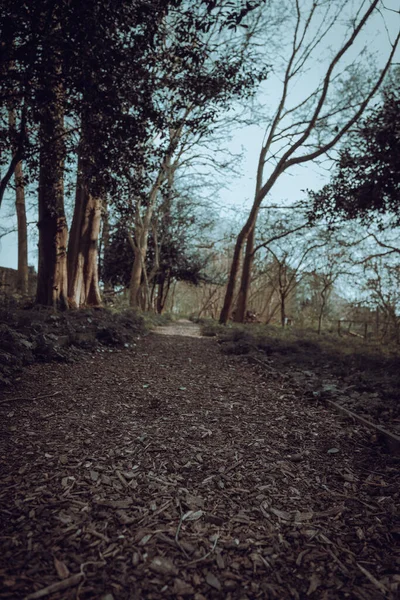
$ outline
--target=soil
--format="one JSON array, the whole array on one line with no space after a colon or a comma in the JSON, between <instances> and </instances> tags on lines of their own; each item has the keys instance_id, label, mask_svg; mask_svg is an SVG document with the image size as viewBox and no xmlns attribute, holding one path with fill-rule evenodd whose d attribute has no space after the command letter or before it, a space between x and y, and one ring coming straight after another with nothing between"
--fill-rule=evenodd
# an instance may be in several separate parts
<instances>
[{"instance_id":1,"label":"soil","mask_svg":"<svg viewBox=\"0 0 400 600\"><path fill-rule=\"evenodd\" d=\"M371 600L398 597L400 586L398 543L400 529L396 514L399 504L399 460L387 453L370 431L341 418L317 400L308 397L295 380L263 375L241 356L223 355L215 339L200 337L197 325L181 322L141 338L135 347L88 352L75 363L44 363L28 365L15 388L5 390L0 405L0 598L98 599L102 600L179 598L236 600L301 598Z\"/></svg>"}]
</instances>

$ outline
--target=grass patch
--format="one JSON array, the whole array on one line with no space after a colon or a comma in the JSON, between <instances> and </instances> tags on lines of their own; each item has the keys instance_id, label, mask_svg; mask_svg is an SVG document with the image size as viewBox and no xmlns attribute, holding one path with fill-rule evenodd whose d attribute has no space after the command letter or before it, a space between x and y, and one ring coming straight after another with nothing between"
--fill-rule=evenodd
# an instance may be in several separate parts
<instances>
[{"instance_id":1,"label":"grass patch","mask_svg":"<svg viewBox=\"0 0 400 600\"><path fill-rule=\"evenodd\" d=\"M172 315L169 313L162 314L162 315L154 313L141 313L141 316L144 322L145 326L147 330L151 330L157 327L167 325L173 321Z\"/></svg>"}]
</instances>

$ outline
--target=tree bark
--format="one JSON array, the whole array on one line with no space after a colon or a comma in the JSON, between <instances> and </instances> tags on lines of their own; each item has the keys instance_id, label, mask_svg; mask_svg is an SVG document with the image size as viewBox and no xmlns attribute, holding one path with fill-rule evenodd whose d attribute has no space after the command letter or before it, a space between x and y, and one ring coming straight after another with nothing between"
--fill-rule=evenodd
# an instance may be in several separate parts
<instances>
[{"instance_id":1,"label":"tree bark","mask_svg":"<svg viewBox=\"0 0 400 600\"><path fill-rule=\"evenodd\" d=\"M98 279L98 241L100 230L102 207L101 199L91 193L90 188L91 168L89 160L84 156L85 152L83 144L81 146L78 159L78 169L75 204L68 249L68 298L71 307L78 308L84 306L101 306L101 298Z\"/></svg>"},{"instance_id":2,"label":"tree bark","mask_svg":"<svg viewBox=\"0 0 400 600\"><path fill-rule=\"evenodd\" d=\"M227 324L231 314L237 277L239 270L241 253L248 234L246 225L240 232L236 241L229 277L227 287L225 294L224 303L221 311L219 320L220 324Z\"/></svg>"},{"instance_id":3,"label":"tree bark","mask_svg":"<svg viewBox=\"0 0 400 600\"><path fill-rule=\"evenodd\" d=\"M326 291L325 289L321 291L321 304L319 313L318 318L318 328L317 332L319 336L320 335L322 330L322 324L323 316L325 308L326 300Z\"/></svg>"},{"instance_id":4,"label":"tree bark","mask_svg":"<svg viewBox=\"0 0 400 600\"><path fill-rule=\"evenodd\" d=\"M62 81L62 63L59 49L51 44L48 49L51 62L43 80L42 95L43 106L40 111L40 120L39 137L40 143L39 204L39 219L38 223L39 239L38 285L37 290L36 303L62 309L68 308L67 289L67 259L66 252L68 232L64 208L64 165L66 152L64 140L64 93ZM56 24L55 31L60 28Z\"/></svg>"},{"instance_id":5,"label":"tree bark","mask_svg":"<svg viewBox=\"0 0 400 600\"><path fill-rule=\"evenodd\" d=\"M248 236L245 249L245 254L243 262L241 280L235 313L234 321L238 323L243 323L245 320L250 284L252 269L255 232L255 225L249 233Z\"/></svg>"},{"instance_id":6,"label":"tree bark","mask_svg":"<svg viewBox=\"0 0 400 600\"><path fill-rule=\"evenodd\" d=\"M281 323L281 327L284 328L285 328L286 323L285 322L286 317L285 308L285 295L281 293L280 302Z\"/></svg>"},{"instance_id":7,"label":"tree bark","mask_svg":"<svg viewBox=\"0 0 400 600\"><path fill-rule=\"evenodd\" d=\"M162 313L164 306L163 299L164 295L164 291L165 277L163 277L159 283L158 286L157 294L156 309L158 314L162 314Z\"/></svg>"},{"instance_id":8,"label":"tree bark","mask_svg":"<svg viewBox=\"0 0 400 600\"><path fill-rule=\"evenodd\" d=\"M15 201L17 220L18 244L18 274L17 289L23 295L27 295L29 290L28 275L28 243L27 226L24 183L22 161L18 161L15 166L14 171L14 178L16 190L16 201ZM16 114L15 110L12 106L9 111L9 125L12 133L16 134ZM18 150L14 144L13 151L14 158Z\"/></svg>"},{"instance_id":9,"label":"tree bark","mask_svg":"<svg viewBox=\"0 0 400 600\"><path fill-rule=\"evenodd\" d=\"M145 259L147 251L147 243L139 247L135 243L134 254L134 260L132 268L130 283L129 288L129 303L131 307L135 309L140 308L142 304L139 292L141 287L143 267L143 263Z\"/></svg>"},{"instance_id":10,"label":"tree bark","mask_svg":"<svg viewBox=\"0 0 400 600\"><path fill-rule=\"evenodd\" d=\"M28 295L29 290L28 267L28 242L27 225L24 183L22 166L22 162L20 161L16 164L15 173L16 197L17 231L18 229L18 289L22 295Z\"/></svg>"},{"instance_id":11,"label":"tree bark","mask_svg":"<svg viewBox=\"0 0 400 600\"><path fill-rule=\"evenodd\" d=\"M263 199L273 186L281 171L277 167L274 172L270 177L266 185L262 188L262 181L264 169L264 162L267 148L263 147L260 153L257 170L255 196L254 201L247 220L237 238L224 301L219 320L220 324L226 324L230 317L234 298L234 294L240 263L240 258L243 247L251 232L253 231L253 240L249 247L253 253L255 227L257 220L259 209ZM246 264L246 271L250 279L253 256L249 254L246 262L246 255L243 266L243 271ZM243 311L246 312L246 303L248 291L243 285L241 300Z\"/></svg>"},{"instance_id":12,"label":"tree bark","mask_svg":"<svg viewBox=\"0 0 400 600\"><path fill-rule=\"evenodd\" d=\"M130 305L133 309L141 307L145 310L146 299L149 294L147 277L145 272L145 282L146 288L142 297L142 303L141 300L140 288L142 281L142 276L144 272L148 246L148 239L151 222L156 201L159 190L165 178L165 160L160 169L157 178L150 192L144 217L140 215L141 205L139 202L136 209L135 228L135 241L131 237L130 242L134 252L134 258L129 289Z\"/></svg>"},{"instance_id":13,"label":"tree bark","mask_svg":"<svg viewBox=\"0 0 400 600\"><path fill-rule=\"evenodd\" d=\"M106 291L112 291L112 286L109 281L104 281L104 264L105 258L108 254L110 245L110 232L109 215L108 200L106 194L103 199L102 208L102 229L100 238L99 251L99 269L100 277L103 283L104 289Z\"/></svg>"}]
</instances>

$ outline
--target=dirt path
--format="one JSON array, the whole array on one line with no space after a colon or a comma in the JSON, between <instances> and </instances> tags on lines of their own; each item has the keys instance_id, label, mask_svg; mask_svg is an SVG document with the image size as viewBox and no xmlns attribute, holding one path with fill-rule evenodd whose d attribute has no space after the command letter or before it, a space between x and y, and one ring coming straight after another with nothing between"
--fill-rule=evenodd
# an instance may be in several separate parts
<instances>
[{"instance_id":1,"label":"dirt path","mask_svg":"<svg viewBox=\"0 0 400 600\"><path fill-rule=\"evenodd\" d=\"M222 356L214 339L200 338L195 325L179 322L174 329L163 329L139 341L135 351L99 352L76 364L36 365L29 368L13 394L16 401L0 405L0 518L0 598L35 598L32 592L54 585L66 588L58 592L50 587L42 598L103 600L180 598L207 599L300 598L373 600L398 597L400 557L395 555L396 510L399 504L398 465L383 454L369 433L351 424L339 424L336 416L304 395L281 375L266 379L240 358Z\"/></svg>"}]
</instances>

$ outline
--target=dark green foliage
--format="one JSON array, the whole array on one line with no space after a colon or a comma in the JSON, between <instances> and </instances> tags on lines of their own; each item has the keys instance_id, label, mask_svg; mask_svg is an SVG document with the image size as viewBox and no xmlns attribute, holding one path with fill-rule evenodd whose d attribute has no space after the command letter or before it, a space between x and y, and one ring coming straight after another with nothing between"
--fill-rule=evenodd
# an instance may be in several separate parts
<instances>
[{"instance_id":1,"label":"dark green foliage","mask_svg":"<svg viewBox=\"0 0 400 600\"><path fill-rule=\"evenodd\" d=\"M311 219L327 216L332 220L339 218L350 219L360 218L366 225L374 220L381 224L385 217L393 217L392 225L400 225L400 89L397 84L397 88L387 89L383 95L383 103L373 109L367 118L363 120L340 155L337 168L331 182L318 192L309 192L313 203Z\"/></svg>"}]
</instances>

